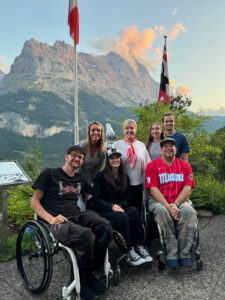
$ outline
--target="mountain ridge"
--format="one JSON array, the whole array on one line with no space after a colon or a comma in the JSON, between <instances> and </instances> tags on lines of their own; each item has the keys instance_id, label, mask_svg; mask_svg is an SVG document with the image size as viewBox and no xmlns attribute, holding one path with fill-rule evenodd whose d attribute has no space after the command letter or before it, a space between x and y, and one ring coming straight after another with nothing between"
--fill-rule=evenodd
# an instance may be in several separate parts
<instances>
[{"instance_id":1,"label":"mountain ridge","mask_svg":"<svg viewBox=\"0 0 225 300\"><path fill-rule=\"evenodd\" d=\"M9 74L5 75L0 84L0 93L2 94L23 89L35 89L49 91L53 92L68 103L73 91L74 64L73 59L73 47L63 41L56 41L52 47L46 43L40 43L34 39L25 42L20 55L16 57ZM78 55L78 80L80 89L89 89L102 96L107 100L114 103L118 106L125 106L136 105L146 100L153 101L157 96L159 84L154 81L146 68L134 58L136 62L137 70L133 69L131 65L123 58L114 52L111 52L106 55L97 56L81 52Z\"/></svg>"}]
</instances>

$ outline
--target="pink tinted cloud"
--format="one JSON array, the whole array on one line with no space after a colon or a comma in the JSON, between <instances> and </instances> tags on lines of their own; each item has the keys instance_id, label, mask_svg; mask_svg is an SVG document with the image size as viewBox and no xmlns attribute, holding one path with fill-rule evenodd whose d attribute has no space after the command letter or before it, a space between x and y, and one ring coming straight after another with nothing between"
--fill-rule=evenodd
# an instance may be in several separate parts
<instances>
[{"instance_id":1,"label":"pink tinted cloud","mask_svg":"<svg viewBox=\"0 0 225 300\"><path fill-rule=\"evenodd\" d=\"M189 92L190 94L190 89L184 85L179 86L176 90L176 94L179 95L184 96L188 94Z\"/></svg>"},{"instance_id":2,"label":"pink tinted cloud","mask_svg":"<svg viewBox=\"0 0 225 300\"><path fill-rule=\"evenodd\" d=\"M175 24L170 32L169 31L168 38L170 40L175 40L180 33L183 32L183 33L186 32L186 28L184 27L183 23L179 23Z\"/></svg>"}]
</instances>

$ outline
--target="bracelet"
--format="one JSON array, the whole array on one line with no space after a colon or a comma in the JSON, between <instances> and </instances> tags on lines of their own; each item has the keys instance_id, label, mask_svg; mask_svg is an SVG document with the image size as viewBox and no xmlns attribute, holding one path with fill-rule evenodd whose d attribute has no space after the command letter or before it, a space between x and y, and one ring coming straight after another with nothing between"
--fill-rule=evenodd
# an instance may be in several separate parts
<instances>
[{"instance_id":1,"label":"bracelet","mask_svg":"<svg viewBox=\"0 0 225 300\"><path fill-rule=\"evenodd\" d=\"M180 204L178 202L174 202L174 203L177 207L178 209L180 206Z\"/></svg>"}]
</instances>

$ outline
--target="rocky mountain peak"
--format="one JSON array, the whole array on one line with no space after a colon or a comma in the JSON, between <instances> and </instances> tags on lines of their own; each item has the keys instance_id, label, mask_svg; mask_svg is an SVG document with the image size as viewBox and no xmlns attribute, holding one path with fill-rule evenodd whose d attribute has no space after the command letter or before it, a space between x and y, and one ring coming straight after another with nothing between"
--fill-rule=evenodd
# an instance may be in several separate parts
<instances>
[{"instance_id":1,"label":"rocky mountain peak","mask_svg":"<svg viewBox=\"0 0 225 300\"><path fill-rule=\"evenodd\" d=\"M92 91L100 95L119 106L128 106L137 104L147 99L151 100L155 99L158 92L158 84L151 77L146 68L137 61L135 57L131 57L125 59L115 52L111 52L106 55L99 56L82 53L78 53L78 76L79 88ZM66 101L70 103L73 93L74 64L73 53L73 47L63 41L56 41L53 46L46 43L41 43L31 38L30 40L25 42L24 46L20 55L15 60L8 75L6 75L0 83L0 94L17 91L23 89L27 90L34 89L44 91L51 91Z\"/></svg>"}]
</instances>

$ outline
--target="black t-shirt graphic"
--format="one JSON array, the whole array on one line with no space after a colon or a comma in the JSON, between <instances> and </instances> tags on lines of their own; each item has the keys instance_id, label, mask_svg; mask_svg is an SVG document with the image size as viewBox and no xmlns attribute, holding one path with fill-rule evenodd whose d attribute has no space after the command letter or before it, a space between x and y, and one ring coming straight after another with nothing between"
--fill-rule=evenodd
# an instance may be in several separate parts
<instances>
[{"instance_id":1,"label":"black t-shirt graphic","mask_svg":"<svg viewBox=\"0 0 225 300\"><path fill-rule=\"evenodd\" d=\"M34 183L33 186L34 189L38 189L44 192L44 195L41 201L43 208L49 213L54 216L61 214L67 218L72 216L78 213L80 213L80 209L77 205L77 203L80 193L84 192L91 193L91 188L86 182L82 176L77 172L72 178L66 174L62 168L51 169L49 168L43 171L38 177Z\"/></svg>"}]
</instances>

